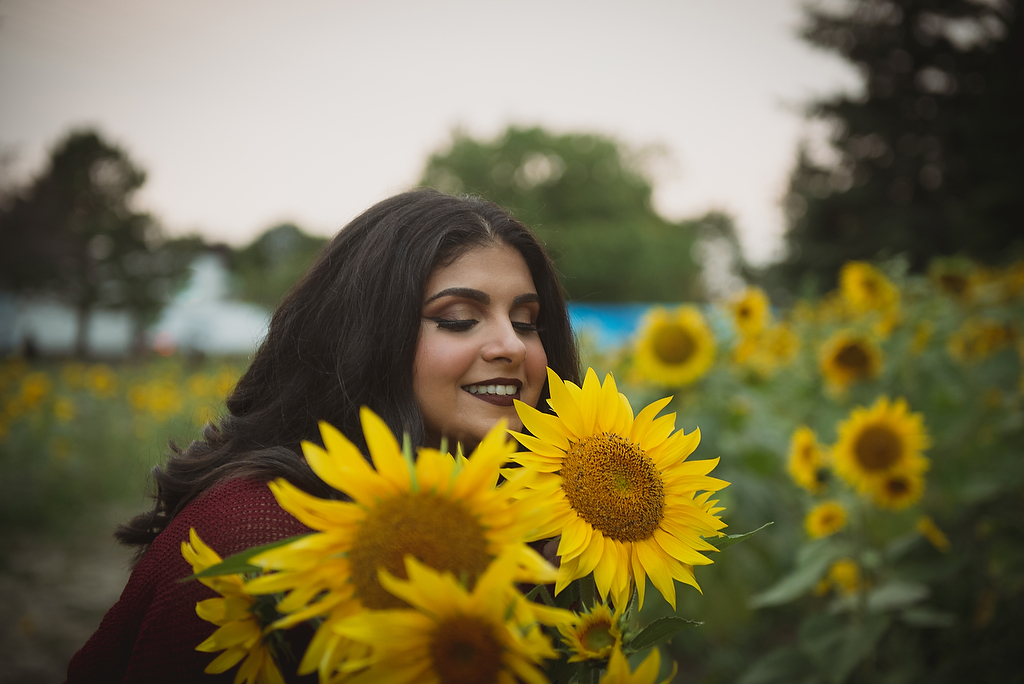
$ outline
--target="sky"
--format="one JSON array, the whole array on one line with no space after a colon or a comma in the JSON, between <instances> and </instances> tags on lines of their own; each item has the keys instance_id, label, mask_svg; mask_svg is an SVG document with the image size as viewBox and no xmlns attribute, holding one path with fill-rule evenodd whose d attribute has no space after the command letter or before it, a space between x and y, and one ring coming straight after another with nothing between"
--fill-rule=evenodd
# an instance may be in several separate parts
<instances>
[{"instance_id":1,"label":"sky","mask_svg":"<svg viewBox=\"0 0 1024 684\"><path fill-rule=\"evenodd\" d=\"M311 233L330 235L375 202L416 184L429 154L445 148L457 126L476 138L494 138L510 124L612 136L633 150L658 149L649 166L656 210L673 221L721 209L734 217L747 259L760 264L780 255L783 218L780 204L801 138L823 136L802 114L811 99L861 88L854 68L798 39L802 4L797 0L516 0L376 0L372 2L297 0L288 3L257 0L0 0L0 149L8 159L5 182L24 182L43 171L49 150L72 128L91 126L124 149L148 174L136 207L154 213L172 236L199 231L211 239L242 245L276 222L293 221Z\"/></svg>"}]
</instances>

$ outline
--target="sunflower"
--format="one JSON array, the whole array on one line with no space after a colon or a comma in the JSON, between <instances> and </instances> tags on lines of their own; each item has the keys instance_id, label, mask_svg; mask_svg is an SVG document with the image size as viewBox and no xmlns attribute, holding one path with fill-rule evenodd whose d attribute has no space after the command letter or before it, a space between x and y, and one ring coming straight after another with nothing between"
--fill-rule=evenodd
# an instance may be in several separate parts
<instances>
[{"instance_id":1,"label":"sunflower","mask_svg":"<svg viewBox=\"0 0 1024 684\"><path fill-rule=\"evenodd\" d=\"M635 417L627 399L619 393L610 373L602 386L593 369L588 369L582 388L562 380L548 368L549 403L556 415L548 415L520 402L515 402L519 416L532 435L513 434L530 453L515 453L512 459L524 467L509 474L523 489L523 500L547 514L546 522L533 533L535 540L562 534L557 551L561 559L555 593L559 593L573 580L592 573L602 599L611 593L615 607L625 607L634 581L642 607L646 576L674 607L676 579L699 589L691 567L713 562L699 552L716 549L701 537L718 537L723 526L710 494L727 486L728 482L708 476L719 460L685 461L699 443L699 430L686 434L674 431L675 413L656 418L672 397L653 402Z\"/></svg>"},{"instance_id":2,"label":"sunflower","mask_svg":"<svg viewBox=\"0 0 1024 684\"><path fill-rule=\"evenodd\" d=\"M812 493L818 493L823 488L825 480L824 461L821 447L818 442L815 432L807 426L801 426L792 434L787 464L787 470L794 481L800 486Z\"/></svg>"},{"instance_id":3,"label":"sunflower","mask_svg":"<svg viewBox=\"0 0 1024 684\"><path fill-rule=\"evenodd\" d=\"M318 615L329 614L299 666L300 674L319 669L323 677L353 655L329 629L330 624L366 609L402 608L404 602L383 587L377 577L381 568L399 577L405 577L404 557L410 554L436 570L464 577L472 585L496 556L511 548L519 566L517 580L535 583L552 582L555 570L523 542L536 517L509 497L513 487L496 488L500 466L508 461L516 445L506 437L504 420L489 432L469 459L453 457L433 449L420 449L415 465L379 417L365 407L359 413L374 468L342 433L324 422L320 424L325 449L305 441L302 446L307 462L322 480L352 498L352 502L316 499L281 478L269 484L281 507L318 532L258 555L250 561L271 573L250 581L249 591L262 594L288 592L277 608L288 616L274 624L285 628Z\"/></svg>"},{"instance_id":4,"label":"sunflower","mask_svg":"<svg viewBox=\"0 0 1024 684\"><path fill-rule=\"evenodd\" d=\"M569 662L608 658L614 648L621 647L622 638L620 624L622 613L621 608L613 613L606 604L598 603L588 612L575 616L575 619L558 627L562 635L562 640L572 653Z\"/></svg>"},{"instance_id":5,"label":"sunflower","mask_svg":"<svg viewBox=\"0 0 1024 684\"><path fill-rule=\"evenodd\" d=\"M972 291L974 285L973 278L975 267L968 261L960 260L936 259L929 265L928 274L930 279L938 290L958 300L966 301L971 299Z\"/></svg>"},{"instance_id":6,"label":"sunflower","mask_svg":"<svg viewBox=\"0 0 1024 684\"><path fill-rule=\"evenodd\" d=\"M749 287L728 303L728 308L732 314L733 322L737 330L744 336L753 336L761 332L768 324L770 318L769 301L767 296L761 288Z\"/></svg>"},{"instance_id":7,"label":"sunflower","mask_svg":"<svg viewBox=\"0 0 1024 684\"><path fill-rule=\"evenodd\" d=\"M938 550L944 553L948 552L950 547L950 541L943 531L937 526L930 516L925 515L920 517L916 522L915 529L923 536Z\"/></svg>"},{"instance_id":8,"label":"sunflower","mask_svg":"<svg viewBox=\"0 0 1024 684\"><path fill-rule=\"evenodd\" d=\"M817 593L821 594L827 592L829 588L835 588L842 594L846 596L854 594L864 586L864 580L859 566L853 559L845 558L836 561L831 565L824 580L819 584Z\"/></svg>"},{"instance_id":9,"label":"sunflower","mask_svg":"<svg viewBox=\"0 0 1024 684\"><path fill-rule=\"evenodd\" d=\"M819 538L831 535L845 528L847 521L847 513L845 507L837 501L832 500L819 503L807 514L805 521L805 528L810 538Z\"/></svg>"},{"instance_id":10,"label":"sunflower","mask_svg":"<svg viewBox=\"0 0 1024 684\"><path fill-rule=\"evenodd\" d=\"M840 273L840 291L843 301L850 311L858 314L870 311L889 311L899 306L899 292L893 283L880 271L866 262L852 261L845 263Z\"/></svg>"},{"instance_id":11,"label":"sunflower","mask_svg":"<svg viewBox=\"0 0 1024 684\"><path fill-rule=\"evenodd\" d=\"M220 627L195 649L205 652L223 651L203 671L211 674L223 673L245 659L234 678L234 684L239 684L244 681L248 684L284 684L284 680L264 640L262 626L254 611L256 599L245 590L243 579L238 575L226 575L210 578L200 578L200 582L221 594L223 598L212 598L197 603L196 612L199 617ZM181 544L183 558L192 566L194 574L221 563L221 557L203 542L194 529L190 529L190 541Z\"/></svg>"},{"instance_id":12,"label":"sunflower","mask_svg":"<svg viewBox=\"0 0 1024 684\"><path fill-rule=\"evenodd\" d=\"M895 510L900 510L906 508L920 499L924 490L924 478L921 473L896 471L888 474L870 484L870 493L875 503L880 507Z\"/></svg>"},{"instance_id":13,"label":"sunflower","mask_svg":"<svg viewBox=\"0 0 1024 684\"><path fill-rule=\"evenodd\" d=\"M821 371L828 383L835 388L844 389L854 383L875 377L879 374L882 364L882 353L878 346L870 337L847 330L842 330L832 335L822 346L819 357Z\"/></svg>"},{"instance_id":14,"label":"sunflower","mask_svg":"<svg viewBox=\"0 0 1024 684\"><path fill-rule=\"evenodd\" d=\"M518 570L514 552L506 552L492 562L469 591L449 573L438 572L419 562L412 555L405 558L407 581L400 580L385 570L380 570L380 584L413 609L370 611L358 614L336 625L334 630L345 638L369 646L369 656L347 668L361 670L345 681L360 684L372 682L447 684L513 684L518 681L547 682L539 666L543 660L558 657L538 623L555 613L550 609L527 602L514 588L513 582Z\"/></svg>"},{"instance_id":15,"label":"sunflower","mask_svg":"<svg viewBox=\"0 0 1024 684\"><path fill-rule=\"evenodd\" d=\"M928 459L921 454L930 445L921 413L910 413L906 400L900 399L891 402L887 397L882 397L870 408L857 407L838 428L839 439L832 452L836 470L863 494L872 494L877 486L893 475L916 476L928 469Z\"/></svg>"},{"instance_id":16,"label":"sunflower","mask_svg":"<svg viewBox=\"0 0 1024 684\"><path fill-rule=\"evenodd\" d=\"M690 384L704 375L713 363L716 347L714 338L699 309L691 305L685 305L670 311L658 306L651 310L641 328L636 353L636 368L643 377L666 386L673 386Z\"/></svg>"},{"instance_id":17,"label":"sunflower","mask_svg":"<svg viewBox=\"0 0 1024 684\"><path fill-rule=\"evenodd\" d=\"M1012 343L1016 335L1015 331L1012 326L988 319L973 318L965 321L949 339L947 348L951 356L963 363L971 363L982 359L998 351Z\"/></svg>"},{"instance_id":18,"label":"sunflower","mask_svg":"<svg viewBox=\"0 0 1024 684\"><path fill-rule=\"evenodd\" d=\"M630 671L628 661L621 648L615 648L611 655L606 673L601 677L599 684L667 684L674 680L678 666L674 663L668 678L658 681L661 664L660 651L655 647L634 671Z\"/></svg>"}]
</instances>

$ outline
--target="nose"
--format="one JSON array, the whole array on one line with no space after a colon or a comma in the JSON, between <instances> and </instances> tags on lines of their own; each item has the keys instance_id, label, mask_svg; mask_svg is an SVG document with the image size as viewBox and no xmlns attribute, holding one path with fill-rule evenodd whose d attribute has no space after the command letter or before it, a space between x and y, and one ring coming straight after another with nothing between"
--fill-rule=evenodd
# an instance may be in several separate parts
<instances>
[{"instance_id":1,"label":"nose","mask_svg":"<svg viewBox=\"0 0 1024 684\"><path fill-rule=\"evenodd\" d=\"M525 342L515 330L510 322L506 321L495 326L493 334L483 347L482 352L483 358L488 361L505 361L512 364L519 364L525 359L527 348Z\"/></svg>"}]
</instances>

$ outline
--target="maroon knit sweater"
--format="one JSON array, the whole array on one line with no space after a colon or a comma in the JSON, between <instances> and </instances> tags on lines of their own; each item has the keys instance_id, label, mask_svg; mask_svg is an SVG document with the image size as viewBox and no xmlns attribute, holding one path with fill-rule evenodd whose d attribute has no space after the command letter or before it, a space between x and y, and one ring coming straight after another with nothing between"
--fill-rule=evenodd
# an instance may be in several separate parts
<instances>
[{"instance_id":1,"label":"maroon knit sweater","mask_svg":"<svg viewBox=\"0 0 1024 684\"><path fill-rule=\"evenodd\" d=\"M117 603L107 612L98 629L69 663L67 684L190 682L209 683L232 682L238 666L219 676L204 674L203 669L219 654L198 652L194 648L214 632L216 626L199 618L195 612L196 602L219 595L198 581L180 583L176 581L193 573L181 554L181 543L189 539L189 528L194 527L202 540L223 558L249 548L310 531L290 514L280 508L265 483L249 479L235 479L220 483L187 505L156 538L135 567Z\"/></svg>"}]
</instances>

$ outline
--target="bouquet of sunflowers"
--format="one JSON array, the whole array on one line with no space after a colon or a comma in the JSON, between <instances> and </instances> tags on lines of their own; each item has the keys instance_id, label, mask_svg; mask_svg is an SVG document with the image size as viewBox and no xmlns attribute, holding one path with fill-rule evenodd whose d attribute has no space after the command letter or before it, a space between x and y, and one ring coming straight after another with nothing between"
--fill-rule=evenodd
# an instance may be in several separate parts
<instances>
[{"instance_id":1,"label":"bouquet of sunflowers","mask_svg":"<svg viewBox=\"0 0 1024 684\"><path fill-rule=\"evenodd\" d=\"M338 430L321 422L322 448L306 441L302 450L314 473L351 500L319 500L281 479L269 484L280 505L315 532L246 551L224 561L193 532L181 550L200 580L223 596L197 603L198 616L220 626L197 650L219 653L206 672L222 673L240 664L234 682L283 682L282 671L319 675L319 682L442 682L446 683L663 682L675 673L655 647L691 622L673 615L643 626L637 619L648 580L674 608L676 580L697 587L693 566L712 563L707 555L750 535L726 535L713 494L729 484L710 475L718 460L687 460L699 443L700 433L675 431L675 414L658 415L672 397L654 402L635 415L609 373L603 384L589 368L581 388L549 371L551 415L518 402L516 408L528 434L511 434L526 451L507 438L506 424L498 424L468 457L439 450L401 445L379 417L364 407L360 418L372 463ZM291 656L286 631L302 624L314 629L304 653ZM549 539L561 562L556 568L529 543Z\"/></svg>"}]
</instances>

